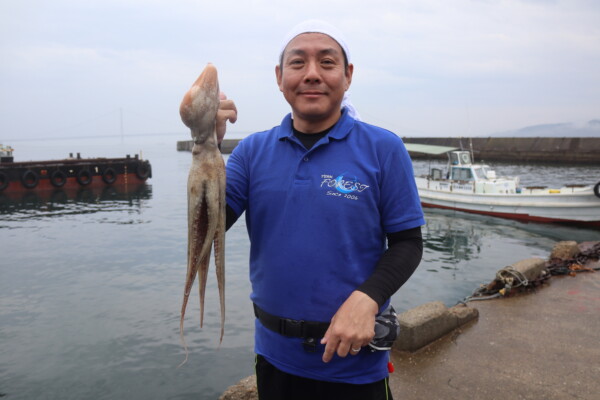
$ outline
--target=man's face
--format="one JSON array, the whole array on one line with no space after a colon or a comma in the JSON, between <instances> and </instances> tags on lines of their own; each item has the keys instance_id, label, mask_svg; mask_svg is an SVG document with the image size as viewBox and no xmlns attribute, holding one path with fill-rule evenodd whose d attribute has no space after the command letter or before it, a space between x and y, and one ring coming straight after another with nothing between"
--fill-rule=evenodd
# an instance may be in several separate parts
<instances>
[{"instance_id":1,"label":"man's face","mask_svg":"<svg viewBox=\"0 0 600 400\"><path fill-rule=\"evenodd\" d=\"M327 129L339 120L341 103L345 92L350 86L354 66L350 63L346 69L343 51L338 43L328 35L317 33L306 33L297 36L289 42L284 52L281 66L276 67L277 83L287 101L291 105L296 129L306 133L314 133Z\"/></svg>"}]
</instances>

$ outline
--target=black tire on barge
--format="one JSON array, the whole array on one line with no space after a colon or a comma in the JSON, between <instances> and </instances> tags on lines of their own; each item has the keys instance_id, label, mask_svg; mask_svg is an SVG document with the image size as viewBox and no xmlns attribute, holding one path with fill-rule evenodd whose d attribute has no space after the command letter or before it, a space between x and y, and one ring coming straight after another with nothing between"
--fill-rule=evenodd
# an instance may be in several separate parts
<instances>
[{"instance_id":1,"label":"black tire on barge","mask_svg":"<svg viewBox=\"0 0 600 400\"><path fill-rule=\"evenodd\" d=\"M8 178L4 172L0 172L0 191L2 191L7 188L9 184L9 180Z\"/></svg>"},{"instance_id":2,"label":"black tire on barge","mask_svg":"<svg viewBox=\"0 0 600 400\"><path fill-rule=\"evenodd\" d=\"M115 170L109 167L105 169L102 175L102 180L107 184L111 184L115 182L117 178L117 174L116 174Z\"/></svg>"},{"instance_id":3,"label":"black tire on barge","mask_svg":"<svg viewBox=\"0 0 600 400\"><path fill-rule=\"evenodd\" d=\"M83 186L86 186L90 184L92 180L92 175L90 171L85 169L81 169L77 174L76 178L78 183Z\"/></svg>"},{"instance_id":4,"label":"black tire on barge","mask_svg":"<svg viewBox=\"0 0 600 400\"><path fill-rule=\"evenodd\" d=\"M39 182L39 177L37 173L31 170L28 170L23 173L21 179L22 184L25 188L30 189L35 188Z\"/></svg>"},{"instance_id":5,"label":"black tire on barge","mask_svg":"<svg viewBox=\"0 0 600 400\"><path fill-rule=\"evenodd\" d=\"M147 180L150 175L150 167L145 163L141 163L137 165L136 173L137 177L141 180L143 181Z\"/></svg>"},{"instance_id":6,"label":"black tire on barge","mask_svg":"<svg viewBox=\"0 0 600 400\"><path fill-rule=\"evenodd\" d=\"M67 176L63 171L59 170L54 170L56 171L53 171L50 177L50 182L54 187L59 188L65 185L65 184L67 180Z\"/></svg>"}]
</instances>

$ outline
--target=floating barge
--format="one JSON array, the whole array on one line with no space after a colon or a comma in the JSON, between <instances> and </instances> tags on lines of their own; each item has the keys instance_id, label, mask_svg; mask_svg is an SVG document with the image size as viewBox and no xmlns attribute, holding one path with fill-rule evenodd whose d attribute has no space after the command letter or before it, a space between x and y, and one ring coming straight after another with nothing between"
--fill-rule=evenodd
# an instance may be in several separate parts
<instances>
[{"instance_id":1,"label":"floating barge","mask_svg":"<svg viewBox=\"0 0 600 400\"><path fill-rule=\"evenodd\" d=\"M82 187L91 187L111 185L125 185L142 183L152 176L151 164L146 160L142 160L137 154L132 158L129 154L124 158L82 158L78 152L75 158L71 152L68 159L40 161L14 162L12 154L13 148L0 146L0 193L52 190L59 188L68 189Z\"/></svg>"}]
</instances>

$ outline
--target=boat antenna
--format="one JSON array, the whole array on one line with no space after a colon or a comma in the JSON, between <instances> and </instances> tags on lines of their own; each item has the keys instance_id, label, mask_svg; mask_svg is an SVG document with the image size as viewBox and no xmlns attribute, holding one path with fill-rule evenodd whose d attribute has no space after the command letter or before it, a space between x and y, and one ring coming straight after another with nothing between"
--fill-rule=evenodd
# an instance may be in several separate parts
<instances>
[{"instance_id":1,"label":"boat antenna","mask_svg":"<svg viewBox=\"0 0 600 400\"><path fill-rule=\"evenodd\" d=\"M469 138L470 151L471 155L471 162L474 163L475 159L474 161L473 147L472 142L472 138Z\"/></svg>"},{"instance_id":2,"label":"boat antenna","mask_svg":"<svg viewBox=\"0 0 600 400\"><path fill-rule=\"evenodd\" d=\"M432 162L431 157L432 159L431 155L429 155L428 160L429 163L428 168L428 175L431 179L432 174L431 171L431 164Z\"/></svg>"}]
</instances>

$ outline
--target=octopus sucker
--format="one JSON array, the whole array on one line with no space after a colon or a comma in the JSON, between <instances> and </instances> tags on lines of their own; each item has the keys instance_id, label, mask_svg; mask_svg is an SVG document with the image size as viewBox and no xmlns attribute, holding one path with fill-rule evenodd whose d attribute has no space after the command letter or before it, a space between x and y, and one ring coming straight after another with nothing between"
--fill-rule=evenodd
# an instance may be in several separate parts
<instances>
[{"instance_id":1,"label":"octopus sucker","mask_svg":"<svg viewBox=\"0 0 600 400\"><path fill-rule=\"evenodd\" d=\"M221 312L221 328L219 344L223 341L225 312L224 290L225 278L224 267L225 215L225 165L218 146L216 130L216 116L219 105L219 88L216 68L209 63L184 97L180 107L180 113L183 123L190 128L194 144L192 151L192 162L188 178L188 253L187 268L180 322L180 337L185 350L185 359L181 365L187 361L188 351L184 338L183 330L185 313L190 293L196 276L198 276L200 307L200 326L203 327L205 293L211 254L213 248Z\"/></svg>"}]
</instances>

